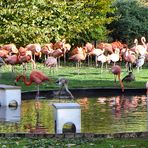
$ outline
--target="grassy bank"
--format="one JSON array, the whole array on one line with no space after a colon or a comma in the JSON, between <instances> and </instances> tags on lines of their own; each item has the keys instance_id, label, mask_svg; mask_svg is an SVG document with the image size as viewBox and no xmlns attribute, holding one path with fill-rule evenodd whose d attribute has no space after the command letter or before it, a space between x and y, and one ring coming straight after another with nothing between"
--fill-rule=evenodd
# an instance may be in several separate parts
<instances>
[{"instance_id":1,"label":"grassy bank","mask_svg":"<svg viewBox=\"0 0 148 148\"><path fill-rule=\"evenodd\" d=\"M136 139L138 140L130 139L92 139L49 139L39 138L41 139L33 138L0 138L0 146L4 148L4 147L11 148L35 148L40 147L44 148L48 147L55 148L73 147L82 148L92 148L90 147L97 148L135 148L148 148L148 141L145 139Z\"/></svg>"},{"instance_id":2,"label":"grassy bank","mask_svg":"<svg viewBox=\"0 0 148 148\"><path fill-rule=\"evenodd\" d=\"M37 63L37 69L42 71L52 79L52 82L47 84L48 83L43 83L40 87L41 90L56 89L59 87L55 84L55 81L60 77L64 77L68 79L69 79L69 88L109 88L107 87L115 88L114 81L114 77L112 73L111 72L111 66L108 66L108 70L104 68L102 72L101 71L100 66L96 68L97 67L91 66L84 66L84 63L82 66L79 70L79 74L78 75L78 71L73 63L69 63L69 65L67 66L61 66L53 71L43 65L44 64ZM6 66L1 67L1 72L0 83L3 84L7 84L14 85L14 81L16 76L22 73L22 67L20 66L16 66L14 72L11 71L11 67L10 65L6 65ZM133 72L135 76L136 80L133 82L128 83L124 83L125 88L145 88L145 83L146 83L148 79L147 72L148 74L147 65L146 63L144 68L139 72L135 69ZM36 90L36 88L34 84L31 85L26 87L22 82L18 82L17 85L22 87L22 91L35 90ZM121 80L125 75L126 77L127 73L125 67L126 66L122 66ZM28 77L31 71L31 66L29 63L28 66L26 73ZM119 82L118 80L117 83L117 87L120 87Z\"/></svg>"}]
</instances>

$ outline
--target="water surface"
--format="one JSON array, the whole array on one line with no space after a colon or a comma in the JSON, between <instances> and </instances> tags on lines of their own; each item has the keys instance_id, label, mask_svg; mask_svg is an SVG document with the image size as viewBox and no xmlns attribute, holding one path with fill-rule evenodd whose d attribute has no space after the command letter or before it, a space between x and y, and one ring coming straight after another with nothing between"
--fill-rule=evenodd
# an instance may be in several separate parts
<instances>
[{"instance_id":1,"label":"water surface","mask_svg":"<svg viewBox=\"0 0 148 148\"><path fill-rule=\"evenodd\" d=\"M105 133L128 132L143 132L148 130L148 117L147 110L146 95L141 95L139 96L125 96L95 97L89 97L77 98L74 102L81 104L81 133ZM34 132L35 130L39 130L44 133L54 133L54 125L53 108L52 103L59 103L59 99L40 99L40 105L35 107L35 100L33 99L31 100L23 100L21 106L16 109L12 108L13 109L2 107L0 109L0 132L7 132L5 133L14 132ZM60 102L71 102L71 100L65 99L61 99ZM38 107L38 109L35 108Z\"/></svg>"}]
</instances>

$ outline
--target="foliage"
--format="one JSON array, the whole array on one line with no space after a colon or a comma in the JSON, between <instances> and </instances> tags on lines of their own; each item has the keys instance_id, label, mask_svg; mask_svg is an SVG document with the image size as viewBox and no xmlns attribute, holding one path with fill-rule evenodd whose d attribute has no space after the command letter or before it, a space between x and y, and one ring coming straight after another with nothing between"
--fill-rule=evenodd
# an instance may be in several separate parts
<instances>
[{"instance_id":1,"label":"foliage","mask_svg":"<svg viewBox=\"0 0 148 148\"><path fill-rule=\"evenodd\" d=\"M110 35L113 39L113 40L117 39L122 41L128 44L132 44L134 39L137 38L141 38L141 36L146 36L144 37L148 38L148 27L147 23L148 17L148 8L145 2L143 2L143 3L138 0L127 1L127 0L120 0L115 3L116 8L117 6L117 10L115 14L118 18L117 20L112 22L108 27L111 31Z\"/></svg>"},{"instance_id":2,"label":"foliage","mask_svg":"<svg viewBox=\"0 0 148 148\"><path fill-rule=\"evenodd\" d=\"M66 38L68 42L75 44L88 41L104 39L107 33L106 28L104 24L109 23L114 19L111 17L107 18L106 15L109 12L113 12L114 9L110 7L112 3L110 0L105 0L107 1L101 0L98 1L94 0L91 1L87 0L80 0L82 1L74 0L51 0L53 1L45 0L32 0L28 1L24 0L14 0L13 2L10 0L1 0L0 5L0 44L10 43L14 43L19 46L23 46L29 43L46 43L51 41L54 42Z\"/></svg>"}]
</instances>

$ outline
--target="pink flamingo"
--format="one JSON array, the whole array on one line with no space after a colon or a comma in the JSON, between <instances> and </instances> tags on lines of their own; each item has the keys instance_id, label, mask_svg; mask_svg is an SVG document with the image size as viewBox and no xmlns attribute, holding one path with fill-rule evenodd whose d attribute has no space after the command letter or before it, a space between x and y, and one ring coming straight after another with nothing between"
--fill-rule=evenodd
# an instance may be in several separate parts
<instances>
[{"instance_id":1,"label":"pink flamingo","mask_svg":"<svg viewBox=\"0 0 148 148\"><path fill-rule=\"evenodd\" d=\"M112 67L111 70L114 75L114 81L116 85L116 76L118 76L118 80L119 80L122 91L123 93L124 91L124 86L120 78L121 71L121 67L118 65L116 65Z\"/></svg>"},{"instance_id":2,"label":"pink flamingo","mask_svg":"<svg viewBox=\"0 0 148 148\"><path fill-rule=\"evenodd\" d=\"M20 75L16 77L16 82L18 82L21 78L22 80L26 86L30 86L33 82L37 85L37 91L36 98L38 101L39 95L39 85L43 83L45 81L50 81L50 80L45 74L40 71L37 71L35 70L31 72L30 77L28 82L27 79L25 75Z\"/></svg>"},{"instance_id":3,"label":"pink flamingo","mask_svg":"<svg viewBox=\"0 0 148 148\"><path fill-rule=\"evenodd\" d=\"M35 62L35 58L37 55L40 59L41 55L41 45L36 43L37 44L28 44L25 48L30 51L32 51L32 53L34 57L33 58Z\"/></svg>"},{"instance_id":4,"label":"pink flamingo","mask_svg":"<svg viewBox=\"0 0 148 148\"><path fill-rule=\"evenodd\" d=\"M82 53L79 53L75 54L70 57L69 56L69 60L72 60L76 62L76 68L78 68L78 75L79 73L79 68L82 60L83 62L86 58L87 53L85 52L87 51L86 48L82 48Z\"/></svg>"},{"instance_id":5,"label":"pink flamingo","mask_svg":"<svg viewBox=\"0 0 148 148\"><path fill-rule=\"evenodd\" d=\"M1 48L1 50L5 50L8 51L9 55L15 54L18 53L18 49L17 49L15 44L5 44L7 45L3 45Z\"/></svg>"}]
</instances>

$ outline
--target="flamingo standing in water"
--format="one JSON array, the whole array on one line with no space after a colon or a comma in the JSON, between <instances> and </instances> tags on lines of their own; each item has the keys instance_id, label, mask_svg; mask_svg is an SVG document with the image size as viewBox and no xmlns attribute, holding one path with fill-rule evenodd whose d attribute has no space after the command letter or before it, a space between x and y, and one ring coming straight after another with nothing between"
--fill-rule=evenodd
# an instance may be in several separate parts
<instances>
[{"instance_id":1,"label":"flamingo standing in water","mask_svg":"<svg viewBox=\"0 0 148 148\"><path fill-rule=\"evenodd\" d=\"M123 93L124 91L124 86L120 78L121 71L121 67L118 65L114 65L116 66L112 66L111 70L114 75L114 81L116 85L116 78L118 75L118 80L119 80L122 91Z\"/></svg>"},{"instance_id":2,"label":"flamingo standing in water","mask_svg":"<svg viewBox=\"0 0 148 148\"><path fill-rule=\"evenodd\" d=\"M22 80L26 86L30 86L33 82L37 85L37 91L36 98L38 101L39 97L39 85L43 83L45 81L50 81L50 80L45 74L40 71L33 70L30 75L30 77L28 81L27 80L27 79L25 75L20 75L16 77L16 82L18 82L21 78Z\"/></svg>"}]
</instances>

